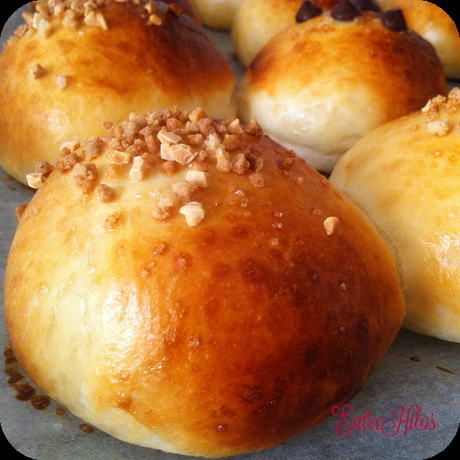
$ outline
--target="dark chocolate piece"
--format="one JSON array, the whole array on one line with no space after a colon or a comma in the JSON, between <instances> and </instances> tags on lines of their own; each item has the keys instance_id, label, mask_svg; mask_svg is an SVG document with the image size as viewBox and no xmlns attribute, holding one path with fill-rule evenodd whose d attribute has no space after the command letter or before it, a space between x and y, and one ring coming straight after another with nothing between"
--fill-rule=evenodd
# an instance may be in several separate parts
<instances>
[{"instance_id":1,"label":"dark chocolate piece","mask_svg":"<svg viewBox=\"0 0 460 460\"><path fill-rule=\"evenodd\" d=\"M318 16L322 14L322 8L310 1L305 1L301 6L298 11L295 18L297 23L304 22L314 17Z\"/></svg>"},{"instance_id":2,"label":"dark chocolate piece","mask_svg":"<svg viewBox=\"0 0 460 460\"><path fill-rule=\"evenodd\" d=\"M337 20L342 21L351 21L362 13L360 11L350 0L344 0L337 4L331 11L331 17Z\"/></svg>"},{"instance_id":3,"label":"dark chocolate piece","mask_svg":"<svg viewBox=\"0 0 460 460\"><path fill-rule=\"evenodd\" d=\"M407 25L403 13L401 9L394 10L388 10L382 14L381 19L384 25L390 29L394 31L399 32L407 31Z\"/></svg>"}]
</instances>

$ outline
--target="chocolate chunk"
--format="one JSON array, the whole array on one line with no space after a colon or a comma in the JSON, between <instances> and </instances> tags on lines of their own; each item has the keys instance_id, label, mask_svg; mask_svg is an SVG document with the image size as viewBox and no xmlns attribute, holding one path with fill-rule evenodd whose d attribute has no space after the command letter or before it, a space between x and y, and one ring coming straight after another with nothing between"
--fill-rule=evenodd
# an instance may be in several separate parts
<instances>
[{"instance_id":1,"label":"chocolate chunk","mask_svg":"<svg viewBox=\"0 0 460 460\"><path fill-rule=\"evenodd\" d=\"M348 0L344 0L337 4L331 11L331 17L337 20L342 21L352 21L353 19L361 14L360 10L352 3Z\"/></svg>"},{"instance_id":2,"label":"chocolate chunk","mask_svg":"<svg viewBox=\"0 0 460 460\"><path fill-rule=\"evenodd\" d=\"M318 16L322 14L322 8L310 1L305 1L301 6L298 11L295 18L297 23L304 22L314 17Z\"/></svg>"},{"instance_id":3,"label":"chocolate chunk","mask_svg":"<svg viewBox=\"0 0 460 460\"><path fill-rule=\"evenodd\" d=\"M380 8L376 1L374 0L351 0L352 3L361 11L369 11L380 12Z\"/></svg>"},{"instance_id":4,"label":"chocolate chunk","mask_svg":"<svg viewBox=\"0 0 460 460\"><path fill-rule=\"evenodd\" d=\"M402 32L407 30L407 25L403 13L401 9L395 10L389 10L383 13L381 17L382 22L385 26L394 31L398 32Z\"/></svg>"}]
</instances>

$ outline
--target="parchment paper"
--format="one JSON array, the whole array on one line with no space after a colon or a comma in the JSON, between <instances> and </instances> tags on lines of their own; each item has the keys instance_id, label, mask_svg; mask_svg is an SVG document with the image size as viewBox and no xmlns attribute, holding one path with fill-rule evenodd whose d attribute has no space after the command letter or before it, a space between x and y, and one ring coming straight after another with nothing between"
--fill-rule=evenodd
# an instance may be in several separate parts
<instances>
[{"instance_id":1,"label":"parchment paper","mask_svg":"<svg viewBox=\"0 0 460 460\"><path fill-rule=\"evenodd\" d=\"M402 330L359 394L346 406L338 408L325 422L284 444L273 449L230 458L240 460L371 459L427 459L444 450L451 442L458 431L460 420L460 344L451 343ZM17 401L15 389L7 383L7 375L2 371L0 375L0 420L4 434L13 447L27 457L42 460L123 460L184 460L189 458L124 443L96 429L90 430L85 426L79 427L84 423L54 402L44 410L36 410L29 401ZM33 195L32 191L16 182L0 170L0 278L3 283L8 252L17 224L15 209L18 205L28 203ZM208 32L231 61L236 73L241 75L241 69L232 57L232 49L228 34ZM0 303L0 346L4 349L9 344L3 314L3 288ZM12 33L20 22L20 13L15 13L5 27L2 41ZM355 417L360 417L361 422L352 427Z\"/></svg>"}]
</instances>

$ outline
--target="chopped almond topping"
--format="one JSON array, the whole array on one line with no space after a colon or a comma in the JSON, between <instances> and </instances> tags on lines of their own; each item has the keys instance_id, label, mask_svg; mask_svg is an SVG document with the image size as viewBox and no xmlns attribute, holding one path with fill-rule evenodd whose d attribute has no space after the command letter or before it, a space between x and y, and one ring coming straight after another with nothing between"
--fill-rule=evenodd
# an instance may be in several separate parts
<instances>
[{"instance_id":1,"label":"chopped almond topping","mask_svg":"<svg viewBox=\"0 0 460 460\"><path fill-rule=\"evenodd\" d=\"M151 14L150 16L149 14L148 24L151 25L156 25L158 26L162 24L162 21L160 17L155 14Z\"/></svg>"},{"instance_id":2,"label":"chopped almond topping","mask_svg":"<svg viewBox=\"0 0 460 460\"><path fill-rule=\"evenodd\" d=\"M187 224L190 226L196 226L201 223L205 216L205 212L201 203L197 202L190 202L180 208L179 212L185 216Z\"/></svg>"},{"instance_id":3,"label":"chopped almond topping","mask_svg":"<svg viewBox=\"0 0 460 460\"><path fill-rule=\"evenodd\" d=\"M245 131L247 133L256 136L261 136L263 135L263 131L259 124L258 124L256 120L251 120L249 124L246 126Z\"/></svg>"},{"instance_id":4,"label":"chopped almond topping","mask_svg":"<svg viewBox=\"0 0 460 460\"><path fill-rule=\"evenodd\" d=\"M96 195L100 202L105 203L106 203L110 202L114 200L116 196L116 191L112 188L109 186L105 184L100 184L100 185L96 187L95 191Z\"/></svg>"},{"instance_id":5,"label":"chopped almond topping","mask_svg":"<svg viewBox=\"0 0 460 460\"><path fill-rule=\"evenodd\" d=\"M250 164L243 153L239 153L241 154L238 154L233 162L232 167L232 171L236 173L241 175L246 173L248 170L250 166Z\"/></svg>"},{"instance_id":6,"label":"chopped almond topping","mask_svg":"<svg viewBox=\"0 0 460 460\"><path fill-rule=\"evenodd\" d=\"M186 202L190 201L192 195L195 191L197 187L196 185L190 182L186 181L182 181L174 184L173 183L172 189L174 193L182 202Z\"/></svg>"},{"instance_id":7,"label":"chopped almond topping","mask_svg":"<svg viewBox=\"0 0 460 460\"><path fill-rule=\"evenodd\" d=\"M104 223L103 228L107 231L114 231L119 227L120 227L123 221L123 216L121 212L115 212L115 213L107 217Z\"/></svg>"},{"instance_id":8,"label":"chopped almond topping","mask_svg":"<svg viewBox=\"0 0 460 460\"><path fill-rule=\"evenodd\" d=\"M59 76L57 77L56 78L56 82L57 86L61 89L64 89L70 84L71 78L70 76Z\"/></svg>"},{"instance_id":9,"label":"chopped almond topping","mask_svg":"<svg viewBox=\"0 0 460 460\"><path fill-rule=\"evenodd\" d=\"M74 141L68 141L63 143L60 148L61 152L61 155L66 155L69 153L71 153L78 149L80 146L80 142L76 140L72 140Z\"/></svg>"},{"instance_id":10,"label":"chopped almond topping","mask_svg":"<svg viewBox=\"0 0 460 460\"><path fill-rule=\"evenodd\" d=\"M230 154L224 150L220 149L217 153L216 159L217 159L216 169L219 171L224 172L230 172L232 167L232 163L231 161Z\"/></svg>"},{"instance_id":11,"label":"chopped almond topping","mask_svg":"<svg viewBox=\"0 0 460 460\"><path fill-rule=\"evenodd\" d=\"M233 150L237 148L239 144L239 137L233 134L225 134L224 138L222 142L226 149L227 150Z\"/></svg>"},{"instance_id":12,"label":"chopped almond topping","mask_svg":"<svg viewBox=\"0 0 460 460\"><path fill-rule=\"evenodd\" d=\"M196 109L190 113L189 118L192 123L197 123L202 119L207 118L207 114L206 113L203 109L199 108Z\"/></svg>"},{"instance_id":13,"label":"chopped almond topping","mask_svg":"<svg viewBox=\"0 0 460 460\"><path fill-rule=\"evenodd\" d=\"M26 177L29 187L36 189L39 189L44 183L46 179L46 175L43 173L39 173L35 172L35 173L28 174Z\"/></svg>"},{"instance_id":14,"label":"chopped almond topping","mask_svg":"<svg viewBox=\"0 0 460 460\"><path fill-rule=\"evenodd\" d=\"M177 143L182 142L182 138L178 135L168 131L164 129L163 129L159 131L157 136L161 143L164 144L170 145L175 144L179 144Z\"/></svg>"},{"instance_id":15,"label":"chopped almond topping","mask_svg":"<svg viewBox=\"0 0 460 460\"><path fill-rule=\"evenodd\" d=\"M186 176L186 181L192 183L198 187L205 188L207 188L208 185L207 180L207 173L203 171L195 170L188 170Z\"/></svg>"},{"instance_id":16,"label":"chopped almond topping","mask_svg":"<svg viewBox=\"0 0 460 460\"><path fill-rule=\"evenodd\" d=\"M76 180L77 185L80 186L85 194L90 192L94 188L97 178L97 169L95 163L77 163L73 168L72 173Z\"/></svg>"},{"instance_id":17,"label":"chopped almond topping","mask_svg":"<svg viewBox=\"0 0 460 460\"><path fill-rule=\"evenodd\" d=\"M35 79L39 79L43 77L46 73L46 71L38 62L30 71L30 73L33 77Z\"/></svg>"},{"instance_id":18,"label":"chopped almond topping","mask_svg":"<svg viewBox=\"0 0 460 460\"><path fill-rule=\"evenodd\" d=\"M174 204L173 200L166 196L160 196L155 209L153 210L152 215L156 220L161 221L167 220L171 214L171 208L173 208Z\"/></svg>"},{"instance_id":19,"label":"chopped almond topping","mask_svg":"<svg viewBox=\"0 0 460 460\"><path fill-rule=\"evenodd\" d=\"M129 177L131 180L136 182L144 179L149 168L149 164L140 156L136 156L133 160L133 165L129 173Z\"/></svg>"},{"instance_id":20,"label":"chopped almond topping","mask_svg":"<svg viewBox=\"0 0 460 460\"><path fill-rule=\"evenodd\" d=\"M184 144L174 144L169 147L169 153L170 157L167 159L171 159L182 165L185 165L189 163L196 157L197 153L193 149L193 148L188 145Z\"/></svg>"},{"instance_id":21,"label":"chopped almond topping","mask_svg":"<svg viewBox=\"0 0 460 460\"><path fill-rule=\"evenodd\" d=\"M325 219L323 223L324 228L326 232L327 236L331 236L335 231L340 221L338 217L332 216L330 216Z\"/></svg>"},{"instance_id":22,"label":"chopped almond topping","mask_svg":"<svg viewBox=\"0 0 460 460\"><path fill-rule=\"evenodd\" d=\"M49 162L45 161L41 161L36 164L35 172L37 173L41 173L45 175L49 175L54 169L54 168Z\"/></svg>"},{"instance_id":23,"label":"chopped almond topping","mask_svg":"<svg viewBox=\"0 0 460 460\"><path fill-rule=\"evenodd\" d=\"M427 129L428 133L440 136L444 136L446 135L451 131L453 127L451 123L447 120L439 120L435 121L432 121L427 124Z\"/></svg>"},{"instance_id":24,"label":"chopped almond topping","mask_svg":"<svg viewBox=\"0 0 460 460\"><path fill-rule=\"evenodd\" d=\"M108 155L109 163L115 165L121 165L128 164L132 161L132 157L130 153L118 150L111 150Z\"/></svg>"},{"instance_id":25,"label":"chopped almond topping","mask_svg":"<svg viewBox=\"0 0 460 460\"><path fill-rule=\"evenodd\" d=\"M250 182L254 187L259 188L263 188L265 185L265 181L263 175L259 172L251 174L249 177L248 176Z\"/></svg>"},{"instance_id":26,"label":"chopped almond topping","mask_svg":"<svg viewBox=\"0 0 460 460\"><path fill-rule=\"evenodd\" d=\"M93 10L88 12L87 13L84 18L83 21L87 26L98 27L100 27L105 30L108 30L108 26L106 21L105 18L101 12L97 12Z\"/></svg>"},{"instance_id":27,"label":"chopped almond topping","mask_svg":"<svg viewBox=\"0 0 460 460\"><path fill-rule=\"evenodd\" d=\"M240 124L240 120L238 119L233 120L228 126L228 132L231 134L243 134L244 131L243 130Z\"/></svg>"}]
</instances>

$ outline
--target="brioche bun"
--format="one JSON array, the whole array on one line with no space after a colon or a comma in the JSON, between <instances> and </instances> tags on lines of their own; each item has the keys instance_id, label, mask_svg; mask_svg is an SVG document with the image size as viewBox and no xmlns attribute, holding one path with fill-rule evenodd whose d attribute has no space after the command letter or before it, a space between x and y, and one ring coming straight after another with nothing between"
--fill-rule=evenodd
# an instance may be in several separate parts
<instances>
[{"instance_id":1,"label":"brioche bun","mask_svg":"<svg viewBox=\"0 0 460 460\"><path fill-rule=\"evenodd\" d=\"M450 94L448 99L441 97L434 98L423 110L384 125L362 139L340 160L331 177L332 183L352 199L372 220L395 253L402 279L402 286L407 305L407 314L404 323L406 329L451 341L460 342L460 155L460 92L456 87Z\"/></svg>"},{"instance_id":2,"label":"brioche bun","mask_svg":"<svg viewBox=\"0 0 460 460\"><path fill-rule=\"evenodd\" d=\"M383 123L422 108L431 97L440 94L446 94L446 82L442 66L433 47L418 35L409 30L395 31L386 26L378 15L371 11L366 11L350 21L335 20L329 11L306 21L289 27L278 34L263 48L247 70L237 94L239 115L243 122L255 118L268 135L294 151L314 167L325 172L330 172L340 157L360 138Z\"/></svg>"},{"instance_id":3,"label":"brioche bun","mask_svg":"<svg viewBox=\"0 0 460 460\"><path fill-rule=\"evenodd\" d=\"M181 14L182 9L159 2L141 2L137 5L130 1L124 3L108 0L96 9L85 12L83 3L57 0L51 8L45 1L38 2L39 11L26 15L27 25L21 27L0 54L0 164L6 172L22 182L38 161L54 162L58 160L60 146L66 141L91 136L97 137L105 132L103 123L107 121L123 121L132 112L146 112L177 104L190 110L199 105L216 117L226 117L235 114L235 105L232 100L236 80L226 59L188 14Z\"/></svg>"},{"instance_id":4,"label":"brioche bun","mask_svg":"<svg viewBox=\"0 0 460 460\"><path fill-rule=\"evenodd\" d=\"M355 206L336 191L324 177L277 143L262 135L257 124L241 125L237 119L211 120L199 109L188 115L176 109L145 116L132 114L128 123L112 126L108 137L89 140L72 153L75 166L63 159L46 178L21 217L8 260L5 284L5 315L12 348L21 366L40 388L89 423L128 442L187 455L217 457L268 448L287 440L328 417L334 405L345 403L357 393L395 338L405 313L393 256L381 237Z\"/></svg>"},{"instance_id":5,"label":"brioche bun","mask_svg":"<svg viewBox=\"0 0 460 460\"><path fill-rule=\"evenodd\" d=\"M443 65L447 78L460 79L460 37L454 20L439 6L423 0L352 0L350 1L359 6L384 11L399 9L403 11L408 27L420 35L433 45ZM301 0L243 0L236 13L232 29L232 38L237 56L243 65L248 66L269 40L284 29L296 22L296 16L300 8L305 2ZM326 10L330 10L342 0L314 0L311 2Z\"/></svg>"}]
</instances>

